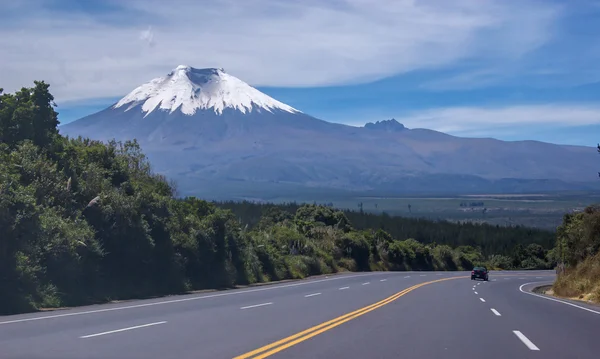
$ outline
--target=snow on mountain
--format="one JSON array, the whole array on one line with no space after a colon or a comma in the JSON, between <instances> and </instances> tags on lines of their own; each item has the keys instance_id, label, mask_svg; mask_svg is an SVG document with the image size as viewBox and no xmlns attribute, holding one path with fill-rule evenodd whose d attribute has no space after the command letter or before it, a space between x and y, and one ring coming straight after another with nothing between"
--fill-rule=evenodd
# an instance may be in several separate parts
<instances>
[{"instance_id":1,"label":"snow on mountain","mask_svg":"<svg viewBox=\"0 0 600 359\"><path fill-rule=\"evenodd\" d=\"M241 80L228 74L221 68L196 69L189 66L180 65L164 77L157 78L136 88L113 106L114 109L126 106L126 112L141 105L141 110L146 113L145 117L157 109L168 111L172 113L179 109L184 115L194 115L197 110L213 109L215 113L221 115L224 109L229 108L245 113L264 110L271 112L275 109L291 113L301 113L299 111L262 93Z\"/></svg>"}]
</instances>

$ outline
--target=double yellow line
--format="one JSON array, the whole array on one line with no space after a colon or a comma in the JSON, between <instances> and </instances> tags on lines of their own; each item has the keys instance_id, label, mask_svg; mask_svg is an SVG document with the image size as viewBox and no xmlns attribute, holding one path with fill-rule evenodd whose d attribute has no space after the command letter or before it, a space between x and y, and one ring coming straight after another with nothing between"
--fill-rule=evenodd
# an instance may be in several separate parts
<instances>
[{"instance_id":1,"label":"double yellow line","mask_svg":"<svg viewBox=\"0 0 600 359\"><path fill-rule=\"evenodd\" d=\"M272 355L313 337L367 313L388 304L410 292L420 287L433 283L462 278L469 278L464 276L439 279L418 284L403 290L381 301L346 314L285 338L254 350L236 357L233 359L260 359L268 357Z\"/></svg>"}]
</instances>

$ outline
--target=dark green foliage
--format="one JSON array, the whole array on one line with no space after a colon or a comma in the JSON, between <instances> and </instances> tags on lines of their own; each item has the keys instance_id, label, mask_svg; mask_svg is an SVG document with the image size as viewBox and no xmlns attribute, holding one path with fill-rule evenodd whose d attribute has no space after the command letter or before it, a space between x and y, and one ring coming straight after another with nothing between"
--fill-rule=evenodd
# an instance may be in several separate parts
<instances>
[{"instance_id":1,"label":"dark green foliage","mask_svg":"<svg viewBox=\"0 0 600 359\"><path fill-rule=\"evenodd\" d=\"M589 206L585 211L578 213L571 213L564 216L563 224L557 229L557 250L560 261L565 262L567 265L574 266L588 258L593 256L600 252L600 206Z\"/></svg>"},{"instance_id":2,"label":"dark green foliage","mask_svg":"<svg viewBox=\"0 0 600 359\"><path fill-rule=\"evenodd\" d=\"M526 245L533 244L538 244L546 249L553 248L555 240L555 234L549 231L518 226L514 227L503 227L486 224L462 223L455 223L443 221L434 221L426 219L410 218L360 212L346 210L342 212L337 211L338 216L346 215L344 220L358 230L384 230L394 238L402 240L411 238L423 243L430 243L445 244L452 247L465 246L472 246L479 249L483 255L488 256L495 254L511 255L514 247L518 244ZM263 215L272 211L284 211L291 215L301 210L302 218L311 212L313 222L317 216L321 222L326 221L330 225L337 224L332 216L335 211L330 208L313 206L305 206L295 203L289 203L278 205L247 202L222 202L216 203L219 207L233 211L242 221L250 226L255 226Z\"/></svg>"},{"instance_id":3,"label":"dark green foliage","mask_svg":"<svg viewBox=\"0 0 600 359\"><path fill-rule=\"evenodd\" d=\"M349 270L469 270L474 264L489 261L499 268L514 266L543 267L546 263L548 244L553 240L550 233L522 228L506 228L469 224L454 224L338 210L326 206L289 204L279 205L259 205L246 202L213 204L192 197L178 199L172 186L161 176L154 173L136 141L103 143L82 138L72 139L59 136L57 116L47 84L36 82L34 87L11 94L0 94L0 314L22 312L44 307L57 307L183 292L196 289L218 288ZM596 251L596 246L568 244L582 251ZM514 249L518 242L525 246Z\"/></svg>"}]
</instances>

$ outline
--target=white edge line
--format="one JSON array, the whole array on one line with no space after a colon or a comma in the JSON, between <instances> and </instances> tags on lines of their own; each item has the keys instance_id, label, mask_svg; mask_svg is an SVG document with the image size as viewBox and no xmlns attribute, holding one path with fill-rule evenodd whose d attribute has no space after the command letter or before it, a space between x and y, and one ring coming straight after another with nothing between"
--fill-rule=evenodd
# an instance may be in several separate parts
<instances>
[{"instance_id":1,"label":"white edge line","mask_svg":"<svg viewBox=\"0 0 600 359\"><path fill-rule=\"evenodd\" d=\"M342 290L349 289L349 287L343 287L339 288L339 290Z\"/></svg>"},{"instance_id":2,"label":"white edge line","mask_svg":"<svg viewBox=\"0 0 600 359\"><path fill-rule=\"evenodd\" d=\"M527 347L531 350L539 351L540 349L523 334L519 331L517 330L513 330L513 332Z\"/></svg>"},{"instance_id":3,"label":"white edge line","mask_svg":"<svg viewBox=\"0 0 600 359\"><path fill-rule=\"evenodd\" d=\"M264 291L279 289L304 285L348 278L362 277L368 275L373 275L373 273L362 274L347 276L342 276L331 278L283 285L279 285L262 288L234 291L227 293L221 293L197 297L186 298L156 302L133 305L113 308L109 308L70 313L52 315L4 321L0 322L0 325L32 321L65 317L98 313L145 307L191 301L205 299L234 295Z\"/></svg>"},{"instance_id":4,"label":"white edge line","mask_svg":"<svg viewBox=\"0 0 600 359\"><path fill-rule=\"evenodd\" d=\"M477 295L478 293L479 292L475 292L473 293Z\"/></svg>"},{"instance_id":5,"label":"white edge line","mask_svg":"<svg viewBox=\"0 0 600 359\"><path fill-rule=\"evenodd\" d=\"M264 303L253 305L242 307L239 309L247 309L259 307L270 305L274 304L271 302L266 302L268 303Z\"/></svg>"},{"instance_id":6,"label":"white edge line","mask_svg":"<svg viewBox=\"0 0 600 359\"><path fill-rule=\"evenodd\" d=\"M492 308L491 307L491 311L497 316L501 316L501 315L496 309Z\"/></svg>"},{"instance_id":7,"label":"white edge line","mask_svg":"<svg viewBox=\"0 0 600 359\"><path fill-rule=\"evenodd\" d=\"M369 282L364 282L366 283L362 283L362 285L367 285L371 283Z\"/></svg>"},{"instance_id":8,"label":"white edge line","mask_svg":"<svg viewBox=\"0 0 600 359\"><path fill-rule=\"evenodd\" d=\"M152 326L168 323L165 321L160 321L162 322L158 322L141 325L125 328L104 332L88 335L78 337L82 339L83 339L100 336L110 334L126 331L142 328Z\"/></svg>"},{"instance_id":9,"label":"white edge line","mask_svg":"<svg viewBox=\"0 0 600 359\"><path fill-rule=\"evenodd\" d=\"M304 296L305 298L315 296L321 295L323 293L311 293L313 294L309 294Z\"/></svg>"},{"instance_id":10,"label":"white edge line","mask_svg":"<svg viewBox=\"0 0 600 359\"><path fill-rule=\"evenodd\" d=\"M523 293L541 298L564 304L577 308L596 314L600 315L600 312L581 306L565 301L553 298L548 297L534 293L529 292L522 289L525 286L530 284L534 284L537 282L529 282L531 283L527 283L520 285L519 290Z\"/></svg>"},{"instance_id":11,"label":"white edge line","mask_svg":"<svg viewBox=\"0 0 600 359\"><path fill-rule=\"evenodd\" d=\"M486 301L482 298L478 298L483 302L484 302Z\"/></svg>"},{"instance_id":12,"label":"white edge line","mask_svg":"<svg viewBox=\"0 0 600 359\"><path fill-rule=\"evenodd\" d=\"M388 281L387 280L387 279L381 279L380 282Z\"/></svg>"}]
</instances>

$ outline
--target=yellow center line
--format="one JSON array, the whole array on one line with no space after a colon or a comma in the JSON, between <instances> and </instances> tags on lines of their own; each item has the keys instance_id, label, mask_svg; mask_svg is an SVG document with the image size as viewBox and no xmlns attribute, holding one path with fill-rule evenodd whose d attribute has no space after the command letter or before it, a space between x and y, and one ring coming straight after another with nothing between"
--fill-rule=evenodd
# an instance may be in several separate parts
<instances>
[{"instance_id":1,"label":"yellow center line","mask_svg":"<svg viewBox=\"0 0 600 359\"><path fill-rule=\"evenodd\" d=\"M283 344L294 339L331 324L337 321L342 320L346 318L354 315L375 306L393 299L397 296L404 293L407 290L413 288L410 287L385 299L381 301L368 306L346 314L315 326L293 335L285 338L252 351L236 357L233 359L245 359L265 351L278 345Z\"/></svg>"},{"instance_id":2,"label":"yellow center line","mask_svg":"<svg viewBox=\"0 0 600 359\"><path fill-rule=\"evenodd\" d=\"M469 278L465 276L439 279L418 284L403 290L381 301L359 309L315 326L275 342L236 357L233 359L246 359L252 357L255 359L260 359L265 358L283 350L306 340L340 325L365 314L371 311L390 303L413 290L425 285L443 281L461 278Z\"/></svg>"},{"instance_id":3,"label":"yellow center line","mask_svg":"<svg viewBox=\"0 0 600 359\"><path fill-rule=\"evenodd\" d=\"M420 287L433 283L462 278L470 278L467 276L459 276L446 278L420 283L405 289L389 297L378 302L359 309L315 326L267 345L233 358L234 359L263 359L313 337L358 317L392 302L406 294ZM495 276L539 276L539 274L500 274Z\"/></svg>"}]
</instances>

